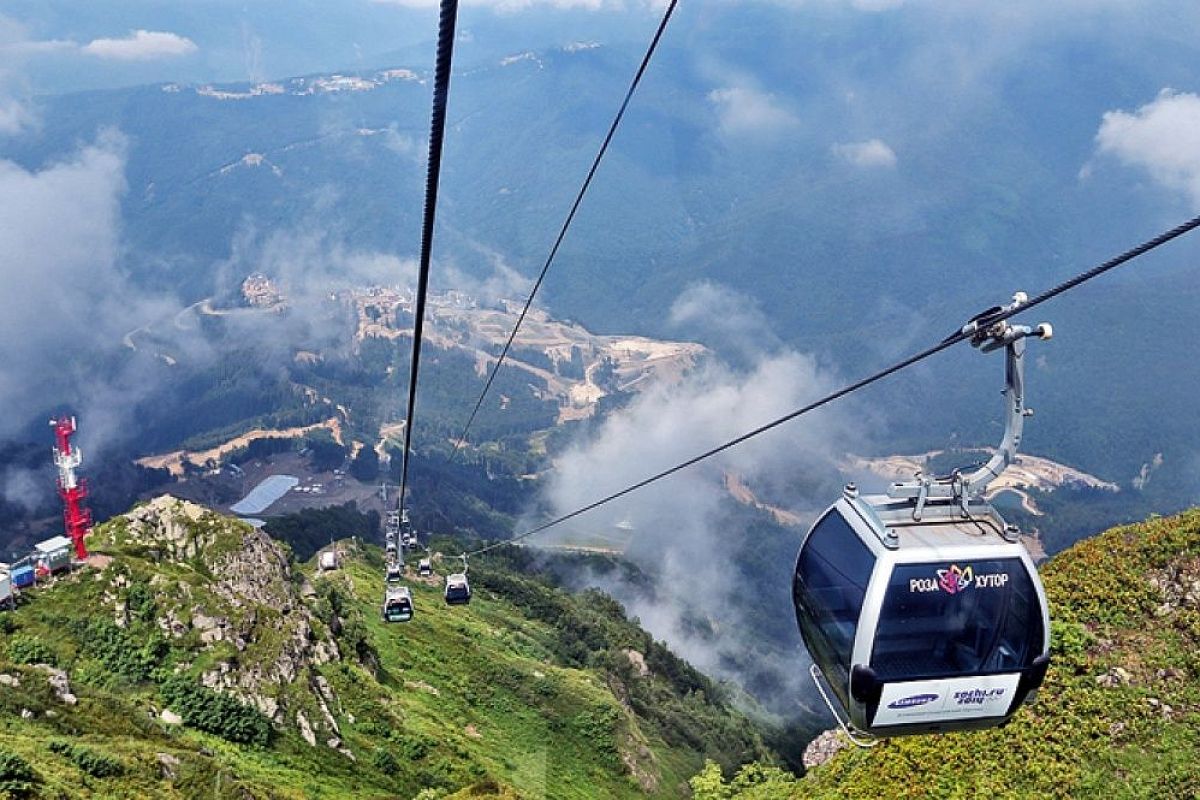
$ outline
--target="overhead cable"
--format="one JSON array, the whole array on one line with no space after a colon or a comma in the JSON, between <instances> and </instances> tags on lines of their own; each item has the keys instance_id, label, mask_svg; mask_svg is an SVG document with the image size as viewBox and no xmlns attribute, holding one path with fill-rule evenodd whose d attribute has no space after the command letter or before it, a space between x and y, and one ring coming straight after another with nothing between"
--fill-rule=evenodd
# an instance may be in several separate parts
<instances>
[{"instance_id":1,"label":"overhead cable","mask_svg":"<svg viewBox=\"0 0 1200 800\"><path fill-rule=\"evenodd\" d=\"M407 479L414 425L417 387L434 226L439 182L458 4L457 0L441 0L440 10L425 196L417 289L415 298L413 343L409 381L400 484L397 506L401 510L405 507Z\"/></svg>"},{"instance_id":2,"label":"overhead cable","mask_svg":"<svg viewBox=\"0 0 1200 800\"><path fill-rule=\"evenodd\" d=\"M489 374L484 386L451 455L451 460L465 444L467 435L502 365L551 266L617 130L634 93L638 87L679 0L670 0L647 50L599 149L562 225L551 249L510 334Z\"/></svg>"},{"instance_id":3,"label":"overhead cable","mask_svg":"<svg viewBox=\"0 0 1200 800\"><path fill-rule=\"evenodd\" d=\"M977 317L940 342L871 375L835 391L813 402L715 447L609 495L510 538L487 545L467 554L471 557L526 539L663 479L865 387L966 340L978 329L996 324L1056 297L1073 288L1130 261L1199 227L1200 215L1131 249L1047 290L1026 302L1008 310L994 309Z\"/></svg>"}]
</instances>

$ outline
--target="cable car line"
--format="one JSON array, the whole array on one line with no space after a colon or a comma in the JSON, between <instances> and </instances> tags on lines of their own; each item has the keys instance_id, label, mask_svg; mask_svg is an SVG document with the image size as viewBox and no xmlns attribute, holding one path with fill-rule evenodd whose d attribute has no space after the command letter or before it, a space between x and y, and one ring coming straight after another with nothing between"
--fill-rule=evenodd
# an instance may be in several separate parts
<instances>
[{"instance_id":1,"label":"cable car line","mask_svg":"<svg viewBox=\"0 0 1200 800\"><path fill-rule=\"evenodd\" d=\"M410 369L400 487L397 503L399 510L405 507L407 478L411 447L427 291L442 155L458 4L458 0L441 0L430 133L417 291L415 299L413 345Z\"/></svg>"},{"instance_id":2,"label":"cable car line","mask_svg":"<svg viewBox=\"0 0 1200 800\"><path fill-rule=\"evenodd\" d=\"M1088 270L1045 291L1034 298L1008 307L995 307L975 316L958 330L938 343L877 372L833 392L798 409L627 487L512 537L482 547L467 554L471 557L529 538L674 474L852 393L973 337L1015 315L1047 301L1079 285L1126 263L1199 227L1200 215L1188 221L1138 245Z\"/></svg>"},{"instance_id":3,"label":"cable car line","mask_svg":"<svg viewBox=\"0 0 1200 800\"><path fill-rule=\"evenodd\" d=\"M439 184L458 5L458 0L441 0L435 70L418 279L414 307L414 331L408 390L400 485L394 512L386 508L385 541L386 564L381 615L387 623L411 621L415 612L411 589L404 585L404 548L410 545L411 529L408 524L406 504L407 478L411 449L429 273Z\"/></svg>"},{"instance_id":4,"label":"cable car line","mask_svg":"<svg viewBox=\"0 0 1200 800\"><path fill-rule=\"evenodd\" d=\"M620 124L633 95L637 89L679 0L670 0L661 20L619 108L563 223L551 249L510 334L490 373L450 457L451 461L465 445L467 435L507 355L541 285L554 261L581 204Z\"/></svg>"}]
</instances>

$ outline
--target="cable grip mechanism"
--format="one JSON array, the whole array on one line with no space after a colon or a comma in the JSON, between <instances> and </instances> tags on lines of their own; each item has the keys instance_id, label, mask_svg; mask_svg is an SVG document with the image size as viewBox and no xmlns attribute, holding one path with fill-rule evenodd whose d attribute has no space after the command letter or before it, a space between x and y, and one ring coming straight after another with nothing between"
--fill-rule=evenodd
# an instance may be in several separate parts
<instances>
[{"instance_id":1,"label":"cable grip mechanism","mask_svg":"<svg viewBox=\"0 0 1200 800\"><path fill-rule=\"evenodd\" d=\"M1024 383L1024 356L1027 337L1049 340L1053 335L1053 328L1048 322L1032 326L1010 324L1006 318L1029 302L1025 292L1016 292L1008 305L990 308L969 320L960 330L973 346L985 353L1003 348L1005 352L1005 431L1002 441L988 462L975 471L965 475L958 471L948 476L933 478L920 475L912 481L893 483L887 493L892 498L914 500L913 518L919 520L926 505L940 500L959 503L967 516L969 501L982 497L990 483L1015 461L1023 433L1024 419L1034 412L1025 406Z\"/></svg>"}]
</instances>

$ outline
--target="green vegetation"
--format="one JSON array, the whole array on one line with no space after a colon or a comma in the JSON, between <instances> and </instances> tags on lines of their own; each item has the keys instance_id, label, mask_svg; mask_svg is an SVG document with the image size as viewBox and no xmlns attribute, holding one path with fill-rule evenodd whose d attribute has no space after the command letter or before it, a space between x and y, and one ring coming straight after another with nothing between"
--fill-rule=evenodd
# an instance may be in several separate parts
<instances>
[{"instance_id":1,"label":"green vegetation","mask_svg":"<svg viewBox=\"0 0 1200 800\"><path fill-rule=\"evenodd\" d=\"M36 774L30 765L20 756L8 751L0 751L0 790L13 797L19 798L28 796L33 789L33 785L36 781Z\"/></svg>"},{"instance_id":2,"label":"green vegetation","mask_svg":"<svg viewBox=\"0 0 1200 800\"><path fill-rule=\"evenodd\" d=\"M1200 509L1116 529L1074 546L1047 564L1042 573L1052 605L1054 662L1036 703L1021 710L1007 728L982 732L890 740L870 750L848 749L800 780L770 766L750 765L729 781L711 764L690 782L697 800L771 800L775 798L982 797L1027 798L1151 798L1200 796L1200 613Z\"/></svg>"},{"instance_id":3,"label":"green vegetation","mask_svg":"<svg viewBox=\"0 0 1200 800\"><path fill-rule=\"evenodd\" d=\"M418 615L406 625L388 625L379 618L381 552L342 540L344 567L328 574L286 562L286 550L241 524L165 498L96 528L92 549L114 559L102 569L84 570L28 593L0 636L0 786L12 796L59 798L111 796L256 798L531 797L579 798L678 797L707 758L731 768L773 758L753 724L731 709L722 691L625 618L620 606L596 592L573 597L503 565L479 565L474 601L467 607L447 607L438 582L411 581ZM54 659L70 683L68 698L60 676L25 662ZM439 574L452 564L434 559Z\"/></svg>"},{"instance_id":4,"label":"green vegetation","mask_svg":"<svg viewBox=\"0 0 1200 800\"><path fill-rule=\"evenodd\" d=\"M7 651L8 658L14 663L21 664L43 664L54 665L58 663L58 658L54 650L39 639L35 637L17 635L10 640Z\"/></svg>"},{"instance_id":5,"label":"green vegetation","mask_svg":"<svg viewBox=\"0 0 1200 800\"><path fill-rule=\"evenodd\" d=\"M292 549L298 560L307 561L321 548L327 546L331 540L354 537L367 538L375 537L380 529L380 518L378 512L372 511L365 513L359 511L353 501L339 505L304 510L270 519L265 529L273 538L287 543Z\"/></svg>"},{"instance_id":6,"label":"green vegetation","mask_svg":"<svg viewBox=\"0 0 1200 800\"><path fill-rule=\"evenodd\" d=\"M214 734L235 743L265 746L270 742L271 729L269 720L257 710L231 697L200 686L183 676L174 676L164 681L160 688L160 694L169 706L182 716L184 723L206 732Z\"/></svg>"},{"instance_id":7,"label":"green vegetation","mask_svg":"<svg viewBox=\"0 0 1200 800\"><path fill-rule=\"evenodd\" d=\"M64 741L53 741L47 746L51 752L62 755L72 762L83 772L97 778L115 777L124 773L124 767L120 761L90 748L74 745Z\"/></svg>"}]
</instances>

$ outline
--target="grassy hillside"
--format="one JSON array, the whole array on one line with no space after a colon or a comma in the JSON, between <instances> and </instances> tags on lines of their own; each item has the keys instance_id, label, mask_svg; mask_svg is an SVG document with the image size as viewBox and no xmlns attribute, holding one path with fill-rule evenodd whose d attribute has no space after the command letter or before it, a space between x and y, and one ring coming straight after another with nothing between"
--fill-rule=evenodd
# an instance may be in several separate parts
<instances>
[{"instance_id":1,"label":"grassy hillside","mask_svg":"<svg viewBox=\"0 0 1200 800\"><path fill-rule=\"evenodd\" d=\"M712 767L692 781L697 800L766 800L776 798L945 798L974 797L1049 798L1188 798L1200 796L1200 600L1200 509L1111 530L1058 555L1042 571L1052 605L1054 662L1036 704L1022 710L1004 730L886 741L872 750L846 750L801 780L774 769L751 765L729 783Z\"/></svg>"},{"instance_id":2,"label":"grassy hillside","mask_svg":"<svg viewBox=\"0 0 1200 800\"><path fill-rule=\"evenodd\" d=\"M243 524L169 498L161 498L97 529L92 542L100 562L26 595L17 611L0 617L0 789L15 797L437 798L459 796L586 798L678 797L708 757L730 766L770 757L753 725L725 705L709 682L624 618L618 605L600 595L573 597L500 568L480 570L470 607L445 607L437 582L412 583L418 615L407 625L387 625L379 619L382 565L377 549L347 546L344 569L324 575L290 563L285 548Z\"/></svg>"}]
</instances>

